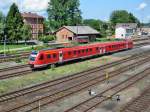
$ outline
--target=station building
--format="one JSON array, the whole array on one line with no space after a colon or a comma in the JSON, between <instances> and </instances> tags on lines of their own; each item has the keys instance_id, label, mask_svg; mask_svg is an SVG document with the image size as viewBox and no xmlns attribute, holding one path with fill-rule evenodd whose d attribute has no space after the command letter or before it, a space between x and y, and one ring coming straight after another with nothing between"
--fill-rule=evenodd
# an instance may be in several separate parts
<instances>
[{"instance_id":1,"label":"station building","mask_svg":"<svg viewBox=\"0 0 150 112\"><path fill-rule=\"evenodd\" d=\"M99 37L100 33L96 30L94 29L89 26L64 26L62 27L55 32L57 38L56 39L57 42L68 42L72 41L83 42L89 42L95 40L98 35Z\"/></svg>"},{"instance_id":2,"label":"station building","mask_svg":"<svg viewBox=\"0 0 150 112\"><path fill-rule=\"evenodd\" d=\"M132 38L132 36L136 33L137 29L137 23L118 23L117 25L116 23L115 34L115 38L126 39Z\"/></svg>"}]
</instances>

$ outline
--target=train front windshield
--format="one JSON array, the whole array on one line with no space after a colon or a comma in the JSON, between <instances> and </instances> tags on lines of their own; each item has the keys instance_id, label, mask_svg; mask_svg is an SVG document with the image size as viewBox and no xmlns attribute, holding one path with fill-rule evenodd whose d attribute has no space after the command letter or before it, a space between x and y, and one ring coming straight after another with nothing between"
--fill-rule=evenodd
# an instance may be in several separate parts
<instances>
[{"instance_id":1,"label":"train front windshield","mask_svg":"<svg viewBox=\"0 0 150 112\"><path fill-rule=\"evenodd\" d=\"M35 61L35 59L38 53L37 51L32 51L32 52L29 58L31 62L32 61Z\"/></svg>"}]
</instances>

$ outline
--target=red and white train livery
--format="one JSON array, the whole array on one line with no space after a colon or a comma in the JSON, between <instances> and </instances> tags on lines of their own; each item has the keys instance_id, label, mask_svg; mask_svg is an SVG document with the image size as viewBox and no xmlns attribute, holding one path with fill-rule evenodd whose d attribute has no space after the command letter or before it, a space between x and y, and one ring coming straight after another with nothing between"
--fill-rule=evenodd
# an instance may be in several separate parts
<instances>
[{"instance_id":1,"label":"red and white train livery","mask_svg":"<svg viewBox=\"0 0 150 112\"><path fill-rule=\"evenodd\" d=\"M37 51L33 51L30 56L29 59L29 64L30 64L32 68L37 68L47 66L51 64L61 63L66 62L72 60L85 58L97 55L101 55L103 54L115 52L119 51L133 48L133 42L131 40L127 40L125 41L109 42L101 43L97 43L83 46L79 46L68 48L52 49L48 49Z\"/></svg>"}]
</instances>

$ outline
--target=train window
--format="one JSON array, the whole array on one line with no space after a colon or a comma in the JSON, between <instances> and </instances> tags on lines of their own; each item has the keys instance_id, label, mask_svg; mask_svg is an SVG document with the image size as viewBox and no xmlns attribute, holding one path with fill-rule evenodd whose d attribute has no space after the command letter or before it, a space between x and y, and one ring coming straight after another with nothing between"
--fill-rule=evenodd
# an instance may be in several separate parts
<instances>
[{"instance_id":1,"label":"train window","mask_svg":"<svg viewBox=\"0 0 150 112\"><path fill-rule=\"evenodd\" d=\"M31 54L36 55L39 53L36 51L32 51Z\"/></svg>"},{"instance_id":2,"label":"train window","mask_svg":"<svg viewBox=\"0 0 150 112\"><path fill-rule=\"evenodd\" d=\"M42 53L39 58L39 60L43 60L44 59L44 55Z\"/></svg>"},{"instance_id":3,"label":"train window","mask_svg":"<svg viewBox=\"0 0 150 112\"><path fill-rule=\"evenodd\" d=\"M48 53L47 58L51 58L51 55L49 54Z\"/></svg>"},{"instance_id":4,"label":"train window","mask_svg":"<svg viewBox=\"0 0 150 112\"><path fill-rule=\"evenodd\" d=\"M89 52L92 52L92 48L88 49L91 51Z\"/></svg>"},{"instance_id":5,"label":"train window","mask_svg":"<svg viewBox=\"0 0 150 112\"><path fill-rule=\"evenodd\" d=\"M81 51L79 49L78 53L79 55Z\"/></svg>"},{"instance_id":6,"label":"train window","mask_svg":"<svg viewBox=\"0 0 150 112\"><path fill-rule=\"evenodd\" d=\"M97 52L99 49L97 46L96 48Z\"/></svg>"},{"instance_id":7,"label":"train window","mask_svg":"<svg viewBox=\"0 0 150 112\"><path fill-rule=\"evenodd\" d=\"M70 52L69 50L68 55L71 55L71 51Z\"/></svg>"},{"instance_id":8,"label":"train window","mask_svg":"<svg viewBox=\"0 0 150 112\"><path fill-rule=\"evenodd\" d=\"M83 48L82 53L84 53L84 49Z\"/></svg>"},{"instance_id":9,"label":"train window","mask_svg":"<svg viewBox=\"0 0 150 112\"><path fill-rule=\"evenodd\" d=\"M53 58L56 58L57 55L55 54L53 54Z\"/></svg>"},{"instance_id":10,"label":"train window","mask_svg":"<svg viewBox=\"0 0 150 112\"><path fill-rule=\"evenodd\" d=\"M76 51L74 51L74 54L76 54Z\"/></svg>"},{"instance_id":11,"label":"train window","mask_svg":"<svg viewBox=\"0 0 150 112\"><path fill-rule=\"evenodd\" d=\"M88 49L86 49L86 52L88 52Z\"/></svg>"},{"instance_id":12,"label":"train window","mask_svg":"<svg viewBox=\"0 0 150 112\"><path fill-rule=\"evenodd\" d=\"M32 61L35 61L35 57L30 57L31 62Z\"/></svg>"}]
</instances>

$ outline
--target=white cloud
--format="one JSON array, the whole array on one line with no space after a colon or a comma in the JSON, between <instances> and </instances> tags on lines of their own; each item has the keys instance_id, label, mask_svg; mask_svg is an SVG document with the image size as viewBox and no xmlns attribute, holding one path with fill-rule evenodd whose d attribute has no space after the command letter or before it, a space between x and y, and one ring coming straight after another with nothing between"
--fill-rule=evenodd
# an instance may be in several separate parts
<instances>
[{"instance_id":1,"label":"white cloud","mask_svg":"<svg viewBox=\"0 0 150 112\"><path fill-rule=\"evenodd\" d=\"M140 10L141 10L147 7L147 3L144 2L140 4L138 8Z\"/></svg>"},{"instance_id":2,"label":"white cloud","mask_svg":"<svg viewBox=\"0 0 150 112\"><path fill-rule=\"evenodd\" d=\"M148 19L150 20L150 15L148 15L147 18Z\"/></svg>"},{"instance_id":3,"label":"white cloud","mask_svg":"<svg viewBox=\"0 0 150 112\"><path fill-rule=\"evenodd\" d=\"M25 0L21 3L23 4L20 4L23 10L28 11L34 11L38 12L46 10L48 6L48 2L51 0Z\"/></svg>"},{"instance_id":4,"label":"white cloud","mask_svg":"<svg viewBox=\"0 0 150 112\"><path fill-rule=\"evenodd\" d=\"M18 6L20 11L23 12L35 12L41 15L46 16L47 16L46 10L48 6L48 2L51 0L0 0L0 11L2 11L6 16L8 12L10 7L12 4L12 3L16 3Z\"/></svg>"}]
</instances>

